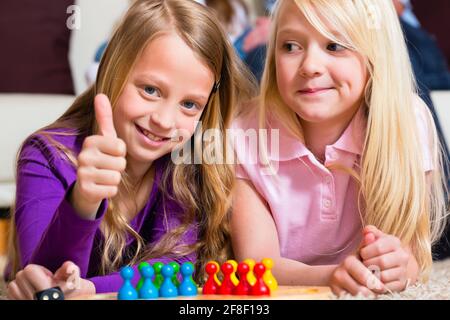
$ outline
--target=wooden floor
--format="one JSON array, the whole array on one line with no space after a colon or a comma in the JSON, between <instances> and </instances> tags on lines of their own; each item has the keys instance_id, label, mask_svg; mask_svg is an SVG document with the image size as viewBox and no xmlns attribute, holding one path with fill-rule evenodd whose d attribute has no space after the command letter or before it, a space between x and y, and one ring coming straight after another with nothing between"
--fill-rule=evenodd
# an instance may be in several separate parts
<instances>
[{"instance_id":1,"label":"wooden floor","mask_svg":"<svg viewBox=\"0 0 450 320\"><path fill-rule=\"evenodd\" d=\"M201 295L201 289L199 289L199 295L194 297L183 297L181 296L174 298L169 299L183 300L328 300L332 298L331 290L327 287L312 287L290 286L280 286L276 291L269 296L258 297L254 296L219 295ZM100 294L89 296L80 296L75 298L75 300L117 300L117 293L111 293L109 294ZM168 299L170 298L157 298L160 299Z\"/></svg>"},{"instance_id":2,"label":"wooden floor","mask_svg":"<svg viewBox=\"0 0 450 320\"><path fill-rule=\"evenodd\" d=\"M9 219L1 219L0 217L0 256L2 256L6 255L7 251L8 234L9 226Z\"/></svg>"}]
</instances>

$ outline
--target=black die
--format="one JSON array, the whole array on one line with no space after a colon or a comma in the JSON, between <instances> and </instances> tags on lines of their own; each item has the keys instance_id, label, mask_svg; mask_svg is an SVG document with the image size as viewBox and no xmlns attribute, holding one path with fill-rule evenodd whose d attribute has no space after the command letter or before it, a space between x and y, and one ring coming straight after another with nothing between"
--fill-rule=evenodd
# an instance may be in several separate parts
<instances>
[{"instance_id":1,"label":"black die","mask_svg":"<svg viewBox=\"0 0 450 320\"><path fill-rule=\"evenodd\" d=\"M64 300L64 295L62 291L59 287L54 287L49 289L48 289L38 292L35 294L36 300Z\"/></svg>"}]
</instances>

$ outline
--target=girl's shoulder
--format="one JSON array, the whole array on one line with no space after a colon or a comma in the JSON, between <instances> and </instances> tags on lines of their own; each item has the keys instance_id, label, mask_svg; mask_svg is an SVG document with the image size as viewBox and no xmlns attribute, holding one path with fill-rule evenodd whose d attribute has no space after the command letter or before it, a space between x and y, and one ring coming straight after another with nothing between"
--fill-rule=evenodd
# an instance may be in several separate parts
<instances>
[{"instance_id":1,"label":"girl's shoulder","mask_svg":"<svg viewBox=\"0 0 450 320\"><path fill-rule=\"evenodd\" d=\"M413 109L415 113L415 115L418 121L423 122L421 121L426 122L433 121L431 113L428 107L424 101L417 95L413 95Z\"/></svg>"},{"instance_id":2,"label":"girl's shoulder","mask_svg":"<svg viewBox=\"0 0 450 320\"><path fill-rule=\"evenodd\" d=\"M83 142L85 137L79 134L76 130L61 128L56 128L52 129L43 129L36 132L30 135L24 142L23 147L29 146L43 150L46 149L51 150L60 147L64 147L77 153L81 150L81 146Z\"/></svg>"},{"instance_id":3,"label":"girl's shoulder","mask_svg":"<svg viewBox=\"0 0 450 320\"><path fill-rule=\"evenodd\" d=\"M434 121L431 112L428 107L422 99L418 96L414 94L413 101L413 109L418 130L419 136L426 137L430 138L432 136L433 132Z\"/></svg>"},{"instance_id":4,"label":"girl's shoulder","mask_svg":"<svg viewBox=\"0 0 450 320\"><path fill-rule=\"evenodd\" d=\"M433 118L431 112L428 107L422 99L418 96L414 94L413 101L413 109L415 116L417 132L419 140L422 147L422 153L424 164L424 171L430 171L435 167L433 159L434 150L436 149L436 144L435 146L437 140L435 136L435 126Z\"/></svg>"},{"instance_id":5,"label":"girl's shoulder","mask_svg":"<svg viewBox=\"0 0 450 320\"><path fill-rule=\"evenodd\" d=\"M66 129L44 129L32 134L24 141L19 154L19 163L23 161L46 162L53 165L56 162L61 162L70 164L70 156L77 156L81 149L81 147L85 137L72 130Z\"/></svg>"}]
</instances>

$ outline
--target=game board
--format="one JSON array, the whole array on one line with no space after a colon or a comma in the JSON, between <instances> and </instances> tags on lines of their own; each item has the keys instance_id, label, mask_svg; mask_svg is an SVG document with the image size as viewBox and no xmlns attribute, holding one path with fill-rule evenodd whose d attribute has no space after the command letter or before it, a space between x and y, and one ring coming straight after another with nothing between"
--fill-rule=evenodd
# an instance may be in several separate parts
<instances>
[{"instance_id":1,"label":"game board","mask_svg":"<svg viewBox=\"0 0 450 320\"><path fill-rule=\"evenodd\" d=\"M180 296L173 298L156 298L159 299L184 300L266 300L328 300L332 298L332 294L330 288L326 287L315 287L293 286L279 286L278 289L269 296L248 296L226 295L203 295L200 287L197 296L189 297ZM79 296L72 300L117 300L117 293L109 293L107 294L99 294L95 295Z\"/></svg>"}]
</instances>

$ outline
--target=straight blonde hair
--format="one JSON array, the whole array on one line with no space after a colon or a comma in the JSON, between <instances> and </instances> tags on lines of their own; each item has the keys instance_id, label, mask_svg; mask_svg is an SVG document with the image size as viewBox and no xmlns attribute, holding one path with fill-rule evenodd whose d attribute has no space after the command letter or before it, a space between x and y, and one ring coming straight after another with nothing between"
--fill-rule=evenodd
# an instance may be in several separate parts
<instances>
[{"instance_id":1,"label":"straight blonde hair","mask_svg":"<svg viewBox=\"0 0 450 320\"><path fill-rule=\"evenodd\" d=\"M285 1L295 1L299 10L316 30L332 41L362 54L366 59L366 65L370 75L363 97L367 125L360 169L358 173L351 168L346 168L360 186L360 204L363 209L361 215L365 225L374 225L384 232L399 237L403 244L410 245L420 267L422 279L426 281L432 265L432 245L438 240L444 229L448 201L446 185L443 175L443 164L442 151L431 115L423 103L418 103L417 91L412 69L400 23L391 0L279 0L273 14L273 22L264 72L261 85L259 123L261 127L266 127L269 114L283 121L290 132L304 142L300 122L295 112L286 105L281 97L277 84L276 73L275 50L280 8ZM417 111L426 113L427 123L430 130L428 137L434 169L425 176L423 149L417 146L417 141L421 141L415 115ZM330 32L329 25L343 36L340 40Z\"/></svg>"},{"instance_id":2,"label":"straight blonde hair","mask_svg":"<svg viewBox=\"0 0 450 320\"><path fill-rule=\"evenodd\" d=\"M77 98L73 104L57 121L34 134L44 135L57 147L73 166L77 166L76 155L65 147L52 139L52 135L63 134L88 136L97 133L93 101L96 95L101 92L108 96L114 108L135 63L149 42L161 32L176 32L186 43L209 67L216 79L216 85L210 96L209 102L200 119L203 130L218 129L223 133L223 146L227 139L226 130L234 116L236 103L254 95L256 86L235 54L220 24L206 7L189 0L136 0L133 4L112 37L101 61L96 83ZM123 212L119 211L115 198L111 199L105 216L101 224L101 228L104 238L103 251L99 273L105 274L118 270L126 260L133 264L153 258L167 257L176 258L190 253L194 251L198 252L196 279L203 282L203 265L210 260L226 261L231 254L228 223L234 177L233 166L226 164L188 164L174 165L170 160L165 169L160 188L165 199L173 198L186 210L181 225L167 233L155 246L147 246L142 238L128 223ZM192 227L196 227L199 233L198 243L186 246L178 246L179 238ZM10 246L10 252L15 273L20 266L15 228L13 224ZM137 240L137 250L133 253L125 252L128 233ZM187 142L191 147L193 155L204 149L198 146L204 142L191 140ZM124 175L122 182L128 192L124 196L130 196L131 181ZM54 132L59 128L68 129L70 133ZM167 190L173 190L173 195L169 194Z\"/></svg>"}]
</instances>

